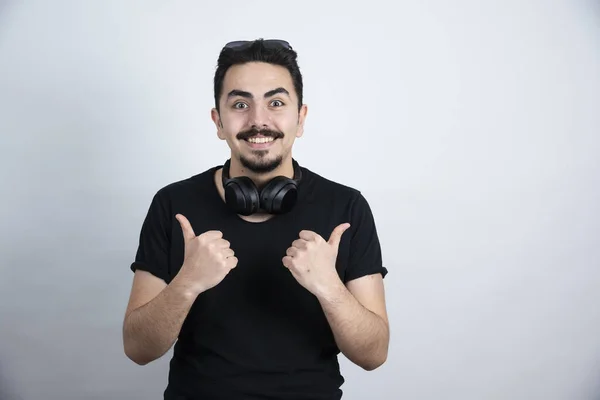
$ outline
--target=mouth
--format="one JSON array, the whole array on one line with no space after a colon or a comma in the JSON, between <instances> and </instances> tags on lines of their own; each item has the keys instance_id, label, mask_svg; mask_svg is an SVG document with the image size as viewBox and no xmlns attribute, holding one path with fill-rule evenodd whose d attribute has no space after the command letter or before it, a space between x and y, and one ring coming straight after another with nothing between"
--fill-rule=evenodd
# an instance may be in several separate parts
<instances>
[{"instance_id":1,"label":"mouth","mask_svg":"<svg viewBox=\"0 0 600 400\"><path fill-rule=\"evenodd\" d=\"M263 149L268 148L273 145L273 143L278 139L276 139L272 137L267 137L259 135L255 136L245 139L244 138L244 142L251 148L256 149Z\"/></svg>"}]
</instances>

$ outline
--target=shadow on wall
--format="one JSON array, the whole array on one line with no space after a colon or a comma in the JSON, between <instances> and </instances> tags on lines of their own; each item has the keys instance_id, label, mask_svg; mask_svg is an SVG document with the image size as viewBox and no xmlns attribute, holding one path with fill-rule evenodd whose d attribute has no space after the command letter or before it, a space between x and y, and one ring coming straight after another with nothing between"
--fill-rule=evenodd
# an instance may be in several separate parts
<instances>
[{"instance_id":1,"label":"shadow on wall","mask_svg":"<svg viewBox=\"0 0 600 400\"><path fill-rule=\"evenodd\" d=\"M24 400L23 398L15 393L13 385L9 382L7 377L4 372L6 369L4 364L0 363L0 400Z\"/></svg>"},{"instance_id":2,"label":"shadow on wall","mask_svg":"<svg viewBox=\"0 0 600 400\"><path fill-rule=\"evenodd\" d=\"M10 7L16 5L9 0L0 0L0 21L7 17Z\"/></svg>"},{"instance_id":3,"label":"shadow on wall","mask_svg":"<svg viewBox=\"0 0 600 400\"><path fill-rule=\"evenodd\" d=\"M0 0L0 18L4 15L5 15L10 5L10 1L6 0L4 1Z\"/></svg>"},{"instance_id":4,"label":"shadow on wall","mask_svg":"<svg viewBox=\"0 0 600 400\"><path fill-rule=\"evenodd\" d=\"M600 400L600 379L597 379L591 383L590 388L589 396L583 398L587 398L591 400ZM597 358L592 372L591 370L589 376L589 380L593 377L600 377L600 364L598 358L600 355L597 351L596 354ZM599 11L599 16L600 14L600 8Z\"/></svg>"},{"instance_id":5,"label":"shadow on wall","mask_svg":"<svg viewBox=\"0 0 600 400\"><path fill-rule=\"evenodd\" d=\"M0 0L0 39L2 39L2 27L6 25L5 21L9 18L10 10L11 10L11 6L13 7L17 4L13 4L10 0ZM1 387L0 390L1 392Z\"/></svg>"},{"instance_id":6,"label":"shadow on wall","mask_svg":"<svg viewBox=\"0 0 600 400\"><path fill-rule=\"evenodd\" d=\"M591 8L593 8L592 12L596 12L595 13L599 20L600 20L600 0L592 0L590 1L591 5Z\"/></svg>"}]
</instances>

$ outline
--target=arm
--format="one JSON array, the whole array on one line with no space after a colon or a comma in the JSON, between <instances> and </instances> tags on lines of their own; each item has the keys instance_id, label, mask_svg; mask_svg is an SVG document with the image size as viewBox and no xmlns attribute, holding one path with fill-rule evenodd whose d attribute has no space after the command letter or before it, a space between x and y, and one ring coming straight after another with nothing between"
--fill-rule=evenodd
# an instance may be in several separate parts
<instances>
[{"instance_id":1,"label":"arm","mask_svg":"<svg viewBox=\"0 0 600 400\"><path fill-rule=\"evenodd\" d=\"M136 270L128 307L123 325L123 338L125 352L130 359L142 366L162 356L172 347L191 308L198 295L218 284L238 263L228 241L223 239L221 231L207 231L197 237L190 223L184 215L178 214L176 217L180 223L185 241L183 265L167 286L165 280L143 270Z\"/></svg>"},{"instance_id":2,"label":"arm","mask_svg":"<svg viewBox=\"0 0 600 400\"><path fill-rule=\"evenodd\" d=\"M386 309L383 280L381 274L372 274L351 281L345 286L341 281L326 292L317 296L332 330L337 344L340 350L349 360L366 370L371 371L382 365L387 358L390 334Z\"/></svg>"},{"instance_id":3,"label":"arm","mask_svg":"<svg viewBox=\"0 0 600 400\"><path fill-rule=\"evenodd\" d=\"M162 279L139 269L135 274L129 301L123 325L123 335L124 351L130 359L140 365L145 365L157 359L163 355L171 348L179 334L182 325L198 293L181 280L178 274L168 286Z\"/></svg>"},{"instance_id":4,"label":"arm","mask_svg":"<svg viewBox=\"0 0 600 400\"><path fill-rule=\"evenodd\" d=\"M286 256L282 258L283 265L289 269L295 279L318 299L326 317L339 349L349 360L366 370L372 370L382 365L387 359L389 343L389 327L384 294L383 279L387 273L387 269L383 267L381 249L373 216L365 198L359 194L354 204L350 219L354 227L349 237L350 242L345 276L347 281L345 286L338 273L336 266L339 247L342 235L352 224L343 223L335 227L328 241L316 232L304 230L299 233L299 237L286 251Z\"/></svg>"}]
</instances>

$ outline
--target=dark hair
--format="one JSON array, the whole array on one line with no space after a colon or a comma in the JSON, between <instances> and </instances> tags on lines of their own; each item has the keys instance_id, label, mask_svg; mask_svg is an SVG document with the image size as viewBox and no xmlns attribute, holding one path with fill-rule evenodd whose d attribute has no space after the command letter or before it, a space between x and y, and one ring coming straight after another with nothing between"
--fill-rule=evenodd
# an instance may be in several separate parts
<instances>
[{"instance_id":1,"label":"dark hair","mask_svg":"<svg viewBox=\"0 0 600 400\"><path fill-rule=\"evenodd\" d=\"M297 53L290 48L281 47L265 46L263 39L258 39L242 49L223 48L219 56L216 70L214 78L214 87L215 107L219 112L219 100L222 94L224 77L228 69L233 65L242 64L249 62L263 62L285 67L290 72L295 91L298 98L298 109L303 105L303 83L302 76L297 61Z\"/></svg>"}]
</instances>

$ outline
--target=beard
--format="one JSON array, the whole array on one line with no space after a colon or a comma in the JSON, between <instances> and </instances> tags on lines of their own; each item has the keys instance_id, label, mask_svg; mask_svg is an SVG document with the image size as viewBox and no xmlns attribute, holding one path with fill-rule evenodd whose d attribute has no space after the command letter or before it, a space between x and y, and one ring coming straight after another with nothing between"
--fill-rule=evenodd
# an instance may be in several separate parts
<instances>
[{"instance_id":1,"label":"beard","mask_svg":"<svg viewBox=\"0 0 600 400\"><path fill-rule=\"evenodd\" d=\"M242 166L251 171L258 174L268 173L273 171L281 165L283 160L282 154L274 158L267 158L269 151L267 150L252 150L253 158L245 157L244 155L240 155L240 162ZM283 138L284 134L278 131L267 129L261 130L254 128L241 132L236 135L237 140L245 140L257 135L260 134L266 137L271 137L275 140Z\"/></svg>"},{"instance_id":2,"label":"beard","mask_svg":"<svg viewBox=\"0 0 600 400\"><path fill-rule=\"evenodd\" d=\"M266 156L269 151L259 150L254 152L256 157L250 158L240 155L240 162L242 166L251 171L258 174L267 173L272 172L282 164L283 158L281 155L274 158L267 159Z\"/></svg>"}]
</instances>

